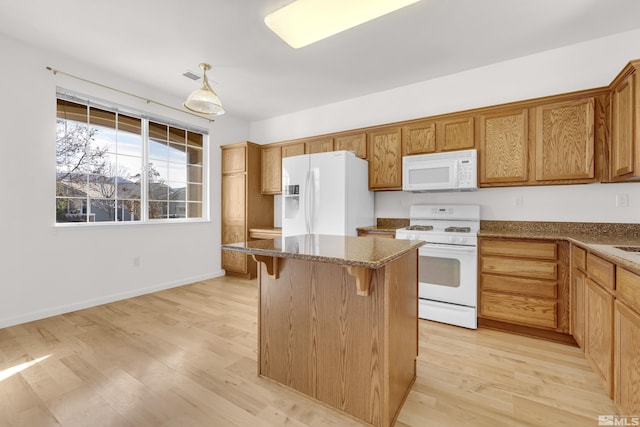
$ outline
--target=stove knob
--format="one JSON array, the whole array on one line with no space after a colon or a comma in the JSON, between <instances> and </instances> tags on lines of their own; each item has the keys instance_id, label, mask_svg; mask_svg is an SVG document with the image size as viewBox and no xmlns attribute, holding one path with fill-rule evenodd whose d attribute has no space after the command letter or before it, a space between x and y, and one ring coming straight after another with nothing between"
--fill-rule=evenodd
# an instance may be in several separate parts
<instances>
[{"instance_id":1,"label":"stove knob","mask_svg":"<svg viewBox=\"0 0 640 427\"><path fill-rule=\"evenodd\" d=\"M465 237L459 237L458 240L459 243L462 244L466 243L466 239L467 240Z\"/></svg>"},{"instance_id":2,"label":"stove knob","mask_svg":"<svg viewBox=\"0 0 640 427\"><path fill-rule=\"evenodd\" d=\"M456 238L454 236L450 236L448 239L449 243L455 243Z\"/></svg>"}]
</instances>

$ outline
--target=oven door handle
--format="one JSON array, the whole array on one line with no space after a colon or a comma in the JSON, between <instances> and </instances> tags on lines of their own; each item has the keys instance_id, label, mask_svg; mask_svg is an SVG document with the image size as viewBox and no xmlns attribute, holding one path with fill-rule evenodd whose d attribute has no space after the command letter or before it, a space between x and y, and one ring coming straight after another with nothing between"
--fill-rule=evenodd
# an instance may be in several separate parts
<instances>
[{"instance_id":1,"label":"oven door handle","mask_svg":"<svg viewBox=\"0 0 640 427\"><path fill-rule=\"evenodd\" d=\"M473 253L477 251L477 247L475 246L456 245L442 244L428 244L428 243L419 248L419 251L427 250L432 253L437 252L463 253Z\"/></svg>"}]
</instances>

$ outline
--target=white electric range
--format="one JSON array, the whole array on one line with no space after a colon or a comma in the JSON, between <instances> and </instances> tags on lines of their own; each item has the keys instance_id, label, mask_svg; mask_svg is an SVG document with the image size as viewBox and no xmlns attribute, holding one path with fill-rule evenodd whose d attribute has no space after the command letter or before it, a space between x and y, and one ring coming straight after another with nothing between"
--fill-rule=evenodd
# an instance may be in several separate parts
<instances>
[{"instance_id":1,"label":"white electric range","mask_svg":"<svg viewBox=\"0 0 640 427\"><path fill-rule=\"evenodd\" d=\"M426 319L473 329L477 329L477 236L480 226L480 207L476 205L430 205L422 204L410 206L410 226L396 230L396 239L425 240L426 244L418 249L419 317Z\"/></svg>"}]
</instances>

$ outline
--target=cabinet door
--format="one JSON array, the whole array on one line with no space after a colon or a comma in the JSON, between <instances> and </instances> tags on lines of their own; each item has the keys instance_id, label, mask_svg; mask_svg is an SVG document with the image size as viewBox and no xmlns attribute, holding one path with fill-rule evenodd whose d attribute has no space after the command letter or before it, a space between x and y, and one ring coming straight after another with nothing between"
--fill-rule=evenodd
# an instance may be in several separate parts
<instances>
[{"instance_id":1,"label":"cabinet door","mask_svg":"<svg viewBox=\"0 0 640 427\"><path fill-rule=\"evenodd\" d=\"M221 242L224 244L246 241L246 226L245 222L246 212L246 177L244 173L225 175L222 176L222 202L221 221L222 225ZM244 273L246 270L246 255L242 253L229 251L222 251L222 268Z\"/></svg>"},{"instance_id":2,"label":"cabinet door","mask_svg":"<svg viewBox=\"0 0 640 427\"><path fill-rule=\"evenodd\" d=\"M475 148L474 127L474 117L463 117L461 118L456 118L437 121L437 151L449 151Z\"/></svg>"},{"instance_id":3,"label":"cabinet door","mask_svg":"<svg viewBox=\"0 0 640 427\"><path fill-rule=\"evenodd\" d=\"M281 193L281 146L271 147L267 146L261 148L261 194L277 194Z\"/></svg>"},{"instance_id":4,"label":"cabinet door","mask_svg":"<svg viewBox=\"0 0 640 427\"><path fill-rule=\"evenodd\" d=\"M367 158L366 133L357 133L359 134L337 136L334 140L334 147L336 151L346 150L347 151L353 151L357 157L365 159Z\"/></svg>"},{"instance_id":5,"label":"cabinet door","mask_svg":"<svg viewBox=\"0 0 640 427\"><path fill-rule=\"evenodd\" d=\"M615 393L615 401L623 414L640 414L640 351L640 315L618 301L615 302Z\"/></svg>"},{"instance_id":6,"label":"cabinet door","mask_svg":"<svg viewBox=\"0 0 640 427\"><path fill-rule=\"evenodd\" d=\"M303 143L294 143L296 144L291 144L283 145L281 154L282 158L294 156L301 155L305 154L305 144Z\"/></svg>"},{"instance_id":7,"label":"cabinet door","mask_svg":"<svg viewBox=\"0 0 640 427\"><path fill-rule=\"evenodd\" d=\"M585 355L601 380L610 398L613 397L613 314L613 297L591 279L587 278L585 292L586 290L585 333Z\"/></svg>"},{"instance_id":8,"label":"cabinet door","mask_svg":"<svg viewBox=\"0 0 640 427\"><path fill-rule=\"evenodd\" d=\"M612 113L611 136L611 170L612 178L621 177L634 172L634 106L634 88L635 74L631 74L615 88L612 93Z\"/></svg>"},{"instance_id":9,"label":"cabinet door","mask_svg":"<svg viewBox=\"0 0 640 427\"><path fill-rule=\"evenodd\" d=\"M310 154L324 152L329 152L334 150L333 137L326 138L320 138L309 141L305 143L305 153Z\"/></svg>"},{"instance_id":10,"label":"cabinet door","mask_svg":"<svg viewBox=\"0 0 640 427\"><path fill-rule=\"evenodd\" d=\"M416 123L402 127L402 151L403 155L409 155L429 153L435 152L436 148L436 123L433 121L423 121L425 122Z\"/></svg>"},{"instance_id":11,"label":"cabinet door","mask_svg":"<svg viewBox=\"0 0 640 427\"><path fill-rule=\"evenodd\" d=\"M227 148L222 149L222 174L231 173L238 173L246 171L246 147L240 146L241 147Z\"/></svg>"},{"instance_id":12,"label":"cabinet door","mask_svg":"<svg viewBox=\"0 0 640 427\"><path fill-rule=\"evenodd\" d=\"M585 313L585 295L586 275L574 267L571 274L570 302L571 308L571 333L574 338L580 347L584 350Z\"/></svg>"},{"instance_id":13,"label":"cabinet door","mask_svg":"<svg viewBox=\"0 0 640 427\"><path fill-rule=\"evenodd\" d=\"M521 109L512 111L489 114L479 116L480 136L479 144L480 148L480 184L523 182L528 180L528 109Z\"/></svg>"},{"instance_id":14,"label":"cabinet door","mask_svg":"<svg viewBox=\"0 0 640 427\"><path fill-rule=\"evenodd\" d=\"M401 143L401 131L399 127L394 127L369 133L369 188L372 190L398 190L402 188L402 166Z\"/></svg>"},{"instance_id":15,"label":"cabinet door","mask_svg":"<svg viewBox=\"0 0 640 427\"><path fill-rule=\"evenodd\" d=\"M586 180L594 178L594 98L590 98L575 101L563 102L540 106L536 108L536 181L565 180Z\"/></svg>"}]
</instances>

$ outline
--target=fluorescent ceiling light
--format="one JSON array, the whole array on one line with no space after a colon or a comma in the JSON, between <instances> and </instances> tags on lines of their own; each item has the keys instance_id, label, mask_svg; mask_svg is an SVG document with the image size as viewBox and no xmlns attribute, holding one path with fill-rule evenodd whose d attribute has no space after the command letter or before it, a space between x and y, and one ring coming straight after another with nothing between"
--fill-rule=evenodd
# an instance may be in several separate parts
<instances>
[{"instance_id":1,"label":"fluorescent ceiling light","mask_svg":"<svg viewBox=\"0 0 640 427\"><path fill-rule=\"evenodd\" d=\"M300 48L346 30L417 2L421 0L297 0L266 16L264 21L267 26L293 48Z\"/></svg>"}]
</instances>

